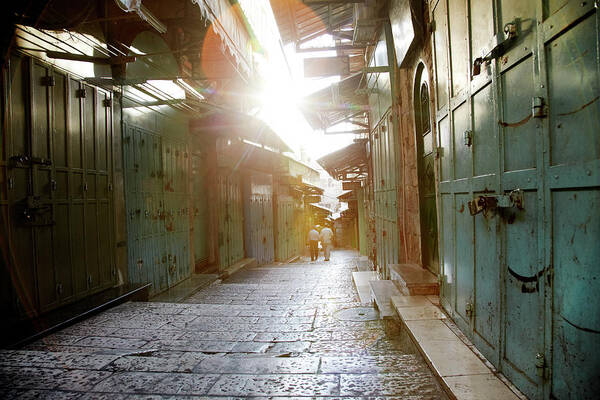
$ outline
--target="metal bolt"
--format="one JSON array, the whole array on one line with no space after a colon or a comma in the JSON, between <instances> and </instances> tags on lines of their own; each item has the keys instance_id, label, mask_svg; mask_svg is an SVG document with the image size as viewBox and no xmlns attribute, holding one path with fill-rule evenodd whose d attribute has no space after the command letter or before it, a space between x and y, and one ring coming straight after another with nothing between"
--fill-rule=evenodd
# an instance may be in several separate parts
<instances>
[{"instance_id":1,"label":"metal bolt","mask_svg":"<svg viewBox=\"0 0 600 400\"><path fill-rule=\"evenodd\" d=\"M591 174L591 170L586 170L586 175L590 176Z\"/></svg>"},{"instance_id":2,"label":"metal bolt","mask_svg":"<svg viewBox=\"0 0 600 400\"><path fill-rule=\"evenodd\" d=\"M558 175L554 175L554 179L558 179L560 177Z\"/></svg>"},{"instance_id":3,"label":"metal bolt","mask_svg":"<svg viewBox=\"0 0 600 400\"><path fill-rule=\"evenodd\" d=\"M541 84L540 87L543 88L544 88L544 84Z\"/></svg>"}]
</instances>

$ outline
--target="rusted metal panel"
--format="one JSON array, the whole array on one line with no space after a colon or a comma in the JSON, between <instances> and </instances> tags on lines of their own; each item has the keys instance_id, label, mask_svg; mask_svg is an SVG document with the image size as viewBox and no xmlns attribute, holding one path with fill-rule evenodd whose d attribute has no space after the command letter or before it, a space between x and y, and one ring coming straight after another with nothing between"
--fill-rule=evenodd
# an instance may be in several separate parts
<instances>
[{"instance_id":1,"label":"rusted metal panel","mask_svg":"<svg viewBox=\"0 0 600 400\"><path fill-rule=\"evenodd\" d=\"M245 244L246 254L249 257L255 258L258 264L267 264L274 261L273 212L273 180L271 175L254 172L246 176L244 180L244 227L245 235L244 240Z\"/></svg>"}]
</instances>

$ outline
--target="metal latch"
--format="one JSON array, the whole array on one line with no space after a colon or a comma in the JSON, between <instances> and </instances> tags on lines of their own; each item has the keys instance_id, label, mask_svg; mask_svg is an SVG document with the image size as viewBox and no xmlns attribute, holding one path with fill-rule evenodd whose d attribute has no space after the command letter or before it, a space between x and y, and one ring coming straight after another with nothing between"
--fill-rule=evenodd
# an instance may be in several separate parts
<instances>
[{"instance_id":1,"label":"metal latch","mask_svg":"<svg viewBox=\"0 0 600 400\"><path fill-rule=\"evenodd\" d=\"M41 157L30 157L26 155L15 155L10 158L10 162L12 167L19 165L31 165L36 164L41 165L48 166L52 165L52 161Z\"/></svg>"},{"instance_id":2,"label":"metal latch","mask_svg":"<svg viewBox=\"0 0 600 400\"><path fill-rule=\"evenodd\" d=\"M480 74L481 70L481 66L484 62L488 62L505 54L509 49L511 45L515 42L518 35L516 22L507 23L504 27L504 34L505 40L499 43L487 54L485 56L476 58L473 63L473 70L472 75L475 76Z\"/></svg>"},{"instance_id":3,"label":"metal latch","mask_svg":"<svg viewBox=\"0 0 600 400\"><path fill-rule=\"evenodd\" d=\"M471 318L473 314L473 305L471 302L467 302L465 308L465 312L467 316L467 317Z\"/></svg>"},{"instance_id":4,"label":"metal latch","mask_svg":"<svg viewBox=\"0 0 600 400\"><path fill-rule=\"evenodd\" d=\"M497 208L508 208L515 207L521 211L524 207L523 192L520 188L512 191L507 195L492 195L478 196L473 200L468 202L469 213L473 216L487 210L493 210Z\"/></svg>"}]
</instances>

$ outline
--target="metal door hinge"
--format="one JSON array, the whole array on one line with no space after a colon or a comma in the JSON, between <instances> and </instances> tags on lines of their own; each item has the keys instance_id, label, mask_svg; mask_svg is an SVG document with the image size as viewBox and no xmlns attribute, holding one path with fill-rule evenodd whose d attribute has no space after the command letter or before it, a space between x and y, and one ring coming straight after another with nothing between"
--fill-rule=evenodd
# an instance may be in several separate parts
<instances>
[{"instance_id":1,"label":"metal door hinge","mask_svg":"<svg viewBox=\"0 0 600 400\"><path fill-rule=\"evenodd\" d=\"M112 106L112 99L110 98L106 98L108 99L104 99L102 103L103 105L103 107L107 108Z\"/></svg>"},{"instance_id":2,"label":"metal door hinge","mask_svg":"<svg viewBox=\"0 0 600 400\"><path fill-rule=\"evenodd\" d=\"M107 189L109 190L107 191L111 191L113 190L113 186L112 184L108 184Z\"/></svg>"},{"instance_id":3,"label":"metal door hinge","mask_svg":"<svg viewBox=\"0 0 600 400\"><path fill-rule=\"evenodd\" d=\"M8 180L8 189L10 190L14 189L15 182L13 177L9 177Z\"/></svg>"},{"instance_id":4,"label":"metal door hinge","mask_svg":"<svg viewBox=\"0 0 600 400\"><path fill-rule=\"evenodd\" d=\"M535 118L542 118L546 116L546 112L545 108L544 99L541 97L533 97L532 100L532 117Z\"/></svg>"},{"instance_id":5,"label":"metal door hinge","mask_svg":"<svg viewBox=\"0 0 600 400\"><path fill-rule=\"evenodd\" d=\"M56 191L57 189L57 182L56 180L52 180L51 179L50 184L51 191Z\"/></svg>"},{"instance_id":6,"label":"metal door hinge","mask_svg":"<svg viewBox=\"0 0 600 400\"><path fill-rule=\"evenodd\" d=\"M442 147L437 147L435 150L435 158L438 159L442 157L444 157L444 148Z\"/></svg>"},{"instance_id":7,"label":"metal door hinge","mask_svg":"<svg viewBox=\"0 0 600 400\"><path fill-rule=\"evenodd\" d=\"M83 189L83 191L88 191L88 185L87 183L88 182L84 183L82 187Z\"/></svg>"},{"instance_id":8,"label":"metal door hinge","mask_svg":"<svg viewBox=\"0 0 600 400\"><path fill-rule=\"evenodd\" d=\"M81 88L76 90L75 95L78 98L86 98L86 90L85 88Z\"/></svg>"},{"instance_id":9,"label":"metal door hinge","mask_svg":"<svg viewBox=\"0 0 600 400\"><path fill-rule=\"evenodd\" d=\"M91 275L88 275L87 281L88 287L92 285L93 279Z\"/></svg>"},{"instance_id":10,"label":"metal door hinge","mask_svg":"<svg viewBox=\"0 0 600 400\"><path fill-rule=\"evenodd\" d=\"M464 145L468 147L472 146L473 134L471 130L465 130L463 137L464 137Z\"/></svg>"},{"instance_id":11,"label":"metal door hinge","mask_svg":"<svg viewBox=\"0 0 600 400\"><path fill-rule=\"evenodd\" d=\"M545 357L542 353L537 353L535 358L535 362L536 372L537 376L542 377L544 376L545 362Z\"/></svg>"},{"instance_id":12,"label":"metal door hinge","mask_svg":"<svg viewBox=\"0 0 600 400\"><path fill-rule=\"evenodd\" d=\"M56 84L54 76L45 76L41 78L41 85L43 86L52 87L56 85Z\"/></svg>"}]
</instances>

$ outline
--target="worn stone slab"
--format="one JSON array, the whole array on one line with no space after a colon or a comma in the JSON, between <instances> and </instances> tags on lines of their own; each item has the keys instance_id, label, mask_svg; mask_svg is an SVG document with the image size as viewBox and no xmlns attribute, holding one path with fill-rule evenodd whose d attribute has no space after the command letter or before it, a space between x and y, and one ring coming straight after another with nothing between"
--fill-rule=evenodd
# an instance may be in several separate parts
<instances>
[{"instance_id":1,"label":"worn stone slab","mask_svg":"<svg viewBox=\"0 0 600 400\"><path fill-rule=\"evenodd\" d=\"M520 398L513 392L501 381L494 374L482 374L478 375L455 376L443 378L445 383L457 398L467 400L487 400L491 399L504 400L517 400Z\"/></svg>"},{"instance_id":2,"label":"worn stone slab","mask_svg":"<svg viewBox=\"0 0 600 400\"><path fill-rule=\"evenodd\" d=\"M398 287L401 292L406 295L439 295L439 284L436 276L428 270L416 264L389 264L390 276L393 281Z\"/></svg>"},{"instance_id":3,"label":"worn stone slab","mask_svg":"<svg viewBox=\"0 0 600 400\"><path fill-rule=\"evenodd\" d=\"M407 397L414 393L419 393L420 398L442 398L439 393L435 384L433 381L429 372L422 372L400 373L399 372L388 374L362 374L340 375L340 396L395 396L401 398Z\"/></svg>"},{"instance_id":4,"label":"worn stone slab","mask_svg":"<svg viewBox=\"0 0 600 400\"><path fill-rule=\"evenodd\" d=\"M357 272L353 272L352 275L355 286L361 303L367 303L371 302L371 298L369 282L372 280L378 280L379 278L377 272L373 271L361 271Z\"/></svg>"},{"instance_id":5,"label":"worn stone slab","mask_svg":"<svg viewBox=\"0 0 600 400\"><path fill-rule=\"evenodd\" d=\"M339 395L339 377L328 375L312 375L308 374L294 375L276 374L278 375L222 375L209 392L210 395L226 396L334 396Z\"/></svg>"},{"instance_id":6,"label":"worn stone slab","mask_svg":"<svg viewBox=\"0 0 600 400\"><path fill-rule=\"evenodd\" d=\"M432 305L426 306L404 307L397 307L396 310L398 314L404 321L419 320L444 319L447 317L439 307Z\"/></svg>"},{"instance_id":7,"label":"worn stone slab","mask_svg":"<svg viewBox=\"0 0 600 400\"><path fill-rule=\"evenodd\" d=\"M236 358L238 357L207 357L193 371L199 373L236 374L251 374L255 375L262 374L316 374L319 366L319 357L290 357L286 358L270 357Z\"/></svg>"},{"instance_id":8,"label":"worn stone slab","mask_svg":"<svg viewBox=\"0 0 600 400\"><path fill-rule=\"evenodd\" d=\"M399 296L400 293L392 281L388 280L369 281L371 293L371 298L376 305L379 311L381 319L394 318L395 312L391 304L391 300L392 296Z\"/></svg>"},{"instance_id":9,"label":"worn stone slab","mask_svg":"<svg viewBox=\"0 0 600 400\"><path fill-rule=\"evenodd\" d=\"M457 337L441 319L428 319L426 320L409 320L405 322L412 335L418 342L436 340L457 340Z\"/></svg>"},{"instance_id":10,"label":"worn stone slab","mask_svg":"<svg viewBox=\"0 0 600 400\"><path fill-rule=\"evenodd\" d=\"M95 386L92 391L96 392L115 393L150 394L154 393L171 394L186 394L201 395L205 394L208 390L217 380L219 376L211 374L199 375L201 374L181 374L165 373L143 372L120 372L112 375Z\"/></svg>"},{"instance_id":11,"label":"worn stone slab","mask_svg":"<svg viewBox=\"0 0 600 400\"><path fill-rule=\"evenodd\" d=\"M438 340L424 341L419 343L426 356L430 361L433 368L440 377L463 375L491 373L483 361L478 358L464 343L457 338L456 340Z\"/></svg>"},{"instance_id":12,"label":"worn stone slab","mask_svg":"<svg viewBox=\"0 0 600 400\"><path fill-rule=\"evenodd\" d=\"M324 374L367 374L390 373L397 372L401 364L403 372L418 372L424 370L424 363L422 359L414 354L403 354L401 355L367 356L331 356L321 357L321 361L320 372Z\"/></svg>"},{"instance_id":13,"label":"worn stone slab","mask_svg":"<svg viewBox=\"0 0 600 400\"><path fill-rule=\"evenodd\" d=\"M115 371L161 372L192 372L195 367L208 356L204 353L190 352L185 352L181 354L174 354L170 357L146 356L132 356L122 357L115 360L105 368Z\"/></svg>"}]
</instances>

